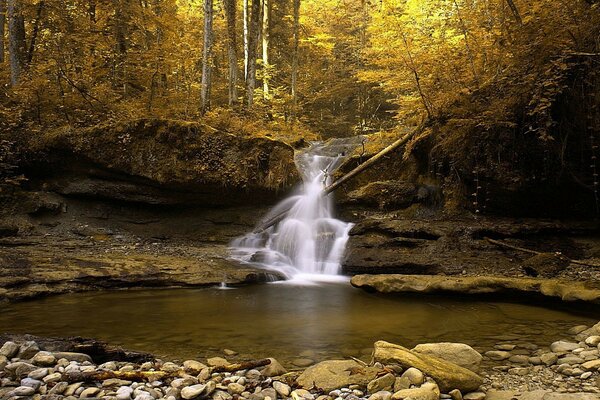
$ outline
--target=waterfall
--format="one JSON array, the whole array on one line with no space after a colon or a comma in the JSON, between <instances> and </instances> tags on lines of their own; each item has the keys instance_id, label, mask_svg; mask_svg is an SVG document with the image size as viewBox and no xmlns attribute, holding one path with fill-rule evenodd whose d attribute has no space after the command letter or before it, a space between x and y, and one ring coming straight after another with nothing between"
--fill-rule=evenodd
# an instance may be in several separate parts
<instances>
[{"instance_id":1,"label":"waterfall","mask_svg":"<svg viewBox=\"0 0 600 400\"><path fill-rule=\"evenodd\" d=\"M280 272L289 279L298 280L326 280L340 274L341 262L352 224L334 218L333 195L322 196L322 190L331 183L331 176L345 160L350 149L355 147L359 138L346 139L334 139L326 144L318 143L296 156L295 162L303 181L294 194L277 204L262 220L259 226L289 210L279 222L262 231L256 231L234 240L231 245L232 255L234 259L260 267Z\"/></svg>"}]
</instances>

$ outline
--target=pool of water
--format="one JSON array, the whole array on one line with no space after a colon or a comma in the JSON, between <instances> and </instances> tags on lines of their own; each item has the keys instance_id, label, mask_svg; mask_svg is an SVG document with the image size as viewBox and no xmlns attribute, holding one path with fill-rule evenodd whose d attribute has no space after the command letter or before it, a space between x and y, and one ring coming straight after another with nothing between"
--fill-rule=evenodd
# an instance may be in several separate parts
<instances>
[{"instance_id":1,"label":"pool of water","mask_svg":"<svg viewBox=\"0 0 600 400\"><path fill-rule=\"evenodd\" d=\"M370 294L353 288L347 283L324 283L308 286L276 283L223 290L217 288L197 289L136 290L71 294L0 306L0 333L27 333L44 336L76 336L92 337L133 350L146 351L168 358L183 359L221 355L224 348L239 352L238 358L244 359L273 356L289 366L296 359L302 357L315 360L346 356L368 358L374 341L382 339L410 347L418 343L442 341L457 341L470 344L481 350L489 349L497 342L509 340L545 345L566 335L567 330L577 324L595 324L600 316L591 314L575 314L550 307L499 302L465 300L443 297L410 297Z\"/></svg>"}]
</instances>

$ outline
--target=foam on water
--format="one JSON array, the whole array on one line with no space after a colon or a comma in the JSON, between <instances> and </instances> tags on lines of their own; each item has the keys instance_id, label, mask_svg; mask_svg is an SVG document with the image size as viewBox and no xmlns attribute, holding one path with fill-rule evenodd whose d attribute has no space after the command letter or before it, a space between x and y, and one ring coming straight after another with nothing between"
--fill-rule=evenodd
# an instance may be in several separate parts
<instances>
[{"instance_id":1,"label":"foam on water","mask_svg":"<svg viewBox=\"0 0 600 400\"><path fill-rule=\"evenodd\" d=\"M288 283L309 285L321 282L348 281L340 275L340 265L352 224L334 218L333 195L322 196L323 189L331 183L331 176L339 167L344 160L348 145L337 155L326 154L325 147L321 144L317 144L296 157L296 164L303 178L303 182L293 195L280 202L265 216L259 225L287 211L284 218L279 222L263 231L253 232L234 240L231 245L233 258L237 260L267 269L277 271L288 279Z\"/></svg>"}]
</instances>

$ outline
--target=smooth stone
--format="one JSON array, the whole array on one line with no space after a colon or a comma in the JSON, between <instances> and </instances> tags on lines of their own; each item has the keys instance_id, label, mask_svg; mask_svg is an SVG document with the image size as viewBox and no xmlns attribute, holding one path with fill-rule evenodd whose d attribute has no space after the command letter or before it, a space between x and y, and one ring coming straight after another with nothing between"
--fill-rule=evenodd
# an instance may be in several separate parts
<instances>
[{"instance_id":1,"label":"smooth stone","mask_svg":"<svg viewBox=\"0 0 600 400\"><path fill-rule=\"evenodd\" d=\"M388 391L392 390L395 382L396 378L391 372L385 375L375 379L369 382L367 386L367 391L372 394L378 392L384 391Z\"/></svg>"},{"instance_id":2,"label":"smooth stone","mask_svg":"<svg viewBox=\"0 0 600 400\"><path fill-rule=\"evenodd\" d=\"M227 385L228 392L232 394L240 394L245 391L245 386L237 383L231 383Z\"/></svg>"},{"instance_id":3,"label":"smooth stone","mask_svg":"<svg viewBox=\"0 0 600 400\"><path fill-rule=\"evenodd\" d=\"M45 351L39 351L39 352L35 354L31 360L32 363L36 365L50 367L48 366L53 366L56 362L56 358L52 353Z\"/></svg>"},{"instance_id":4,"label":"smooth stone","mask_svg":"<svg viewBox=\"0 0 600 400\"><path fill-rule=\"evenodd\" d=\"M277 360L273 358L269 358L270 362L261 372L261 374L267 377L271 377L283 375L287 373L287 371Z\"/></svg>"},{"instance_id":5,"label":"smooth stone","mask_svg":"<svg viewBox=\"0 0 600 400\"><path fill-rule=\"evenodd\" d=\"M439 389L437 385L433 383L427 383L418 388L408 389L402 390L394 393L391 398L393 400L402 400L406 399L415 400L438 400L440 395Z\"/></svg>"},{"instance_id":6,"label":"smooth stone","mask_svg":"<svg viewBox=\"0 0 600 400\"><path fill-rule=\"evenodd\" d=\"M198 361L194 360L187 360L183 362L183 367L185 371L185 372L189 373L193 375L197 375L204 369L208 367L204 364Z\"/></svg>"},{"instance_id":7,"label":"smooth stone","mask_svg":"<svg viewBox=\"0 0 600 400\"><path fill-rule=\"evenodd\" d=\"M36 392L42 384L42 382L38 380L30 378L25 378L21 380L21 386L27 386L32 387Z\"/></svg>"},{"instance_id":8,"label":"smooth stone","mask_svg":"<svg viewBox=\"0 0 600 400\"><path fill-rule=\"evenodd\" d=\"M152 396L150 393L146 392L142 392L140 393L134 397L134 400L153 400L157 398L157 397Z\"/></svg>"},{"instance_id":9,"label":"smooth stone","mask_svg":"<svg viewBox=\"0 0 600 400\"><path fill-rule=\"evenodd\" d=\"M405 377L397 377L394 382L393 391L394 393L401 390L410 388L411 383L409 379Z\"/></svg>"},{"instance_id":10,"label":"smooth stone","mask_svg":"<svg viewBox=\"0 0 600 400\"><path fill-rule=\"evenodd\" d=\"M506 351L492 350L484 353L486 357L487 357L492 360L497 361L501 361L507 359L511 356L511 353L510 353Z\"/></svg>"},{"instance_id":11,"label":"smooth stone","mask_svg":"<svg viewBox=\"0 0 600 400\"><path fill-rule=\"evenodd\" d=\"M48 394L51 394L62 395L68 386L69 384L66 382L64 382L60 381L62 382L57 382L55 386L51 388L48 392Z\"/></svg>"},{"instance_id":12,"label":"smooth stone","mask_svg":"<svg viewBox=\"0 0 600 400\"><path fill-rule=\"evenodd\" d=\"M102 382L102 386L103 388L107 388L119 386L126 386L131 385L132 381L115 378L109 378L111 379L107 379Z\"/></svg>"},{"instance_id":13,"label":"smooth stone","mask_svg":"<svg viewBox=\"0 0 600 400\"><path fill-rule=\"evenodd\" d=\"M480 369L480 365L483 358L481 354L468 345L462 343L442 342L440 343L432 343L420 344L413 348L412 351L419 353L437 357L470 370L477 373Z\"/></svg>"},{"instance_id":14,"label":"smooth stone","mask_svg":"<svg viewBox=\"0 0 600 400\"><path fill-rule=\"evenodd\" d=\"M83 390L80 395L80 398L86 398L95 397L100 391L100 389L95 387L90 387Z\"/></svg>"},{"instance_id":15,"label":"smooth stone","mask_svg":"<svg viewBox=\"0 0 600 400\"><path fill-rule=\"evenodd\" d=\"M291 390L290 386L282 382L278 381L274 381L273 383L273 387L277 392L279 394L283 397L287 397L291 394Z\"/></svg>"},{"instance_id":16,"label":"smooth stone","mask_svg":"<svg viewBox=\"0 0 600 400\"><path fill-rule=\"evenodd\" d=\"M597 360L588 361L581 364L581 367L586 370L596 370L600 369L600 360L597 359Z\"/></svg>"},{"instance_id":17,"label":"smooth stone","mask_svg":"<svg viewBox=\"0 0 600 400\"><path fill-rule=\"evenodd\" d=\"M74 361L79 363L88 362L93 362L92 358L88 355L83 353L71 352L53 352L52 354L54 355L57 360L63 358L69 361Z\"/></svg>"},{"instance_id":18,"label":"smooth stone","mask_svg":"<svg viewBox=\"0 0 600 400\"><path fill-rule=\"evenodd\" d=\"M228 356L235 356L239 353L235 351L230 349L223 349L223 353Z\"/></svg>"},{"instance_id":19,"label":"smooth stone","mask_svg":"<svg viewBox=\"0 0 600 400\"><path fill-rule=\"evenodd\" d=\"M230 364L225 358L219 357L211 357L213 358L208 358L207 361L208 366L213 367L218 367L225 366Z\"/></svg>"},{"instance_id":20,"label":"smooth stone","mask_svg":"<svg viewBox=\"0 0 600 400\"><path fill-rule=\"evenodd\" d=\"M528 358L528 362L534 365L542 365L543 363L541 359L542 358L535 356L537 357L530 357Z\"/></svg>"},{"instance_id":21,"label":"smooth stone","mask_svg":"<svg viewBox=\"0 0 600 400\"><path fill-rule=\"evenodd\" d=\"M7 365L4 369L8 371L17 378L21 379L19 378L26 376L31 372L38 369L38 367L26 362L19 361Z\"/></svg>"},{"instance_id":22,"label":"smooth stone","mask_svg":"<svg viewBox=\"0 0 600 400\"><path fill-rule=\"evenodd\" d=\"M45 368L40 368L33 371L32 371L28 374L28 378L31 378L37 380L43 380L43 378L47 376L49 372L49 369Z\"/></svg>"},{"instance_id":23,"label":"smooth stone","mask_svg":"<svg viewBox=\"0 0 600 400\"><path fill-rule=\"evenodd\" d=\"M515 349L516 345L512 344L498 344L493 347L496 349L502 351L511 351Z\"/></svg>"},{"instance_id":24,"label":"smooth stone","mask_svg":"<svg viewBox=\"0 0 600 400\"><path fill-rule=\"evenodd\" d=\"M590 346L593 347L595 347L599 345L600 343L600 335L594 335L585 339L585 343Z\"/></svg>"},{"instance_id":25,"label":"smooth stone","mask_svg":"<svg viewBox=\"0 0 600 400\"><path fill-rule=\"evenodd\" d=\"M510 368L508 371L509 374L517 375L519 376L523 376L528 375L531 371L531 369L529 368L517 367L515 368Z\"/></svg>"},{"instance_id":26,"label":"smooth stone","mask_svg":"<svg viewBox=\"0 0 600 400\"><path fill-rule=\"evenodd\" d=\"M403 373L401 377L403 378L407 378L410 382L411 384L419 386L420 385L424 383L424 379L425 379L424 375L419 369L412 367L410 367Z\"/></svg>"},{"instance_id":27,"label":"smooth stone","mask_svg":"<svg viewBox=\"0 0 600 400\"><path fill-rule=\"evenodd\" d=\"M195 384L197 385L188 386L181 389L181 397L184 399L189 400L199 396L205 389L205 385L203 384Z\"/></svg>"},{"instance_id":28,"label":"smooth stone","mask_svg":"<svg viewBox=\"0 0 600 400\"><path fill-rule=\"evenodd\" d=\"M553 343L550 346L551 351L555 353L560 353L569 352L581 347L578 343L569 342L565 341L557 341Z\"/></svg>"},{"instance_id":29,"label":"smooth stone","mask_svg":"<svg viewBox=\"0 0 600 400\"><path fill-rule=\"evenodd\" d=\"M31 396L35 393L35 389L29 386L19 386L8 393L9 397L14 396Z\"/></svg>"},{"instance_id":30,"label":"smooth stone","mask_svg":"<svg viewBox=\"0 0 600 400\"><path fill-rule=\"evenodd\" d=\"M390 400L392 395L392 393L388 391L381 391L374 393L367 399L370 400Z\"/></svg>"},{"instance_id":31,"label":"smooth stone","mask_svg":"<svg viewBox=\"0 0 600 400\"><path fill-rule=\"evenodd\" d=\"M581 364L585 361L581 358L576 356L565 356L567 357L559 358L558 361L558 365L562 364L577 365Z\"/></svg>"},{"instance_id":32,"label":"smooth stone","mask_svg":"<svg viewBox=\"0 0 600 400\"><path fill-rule=\"evenodd\" d=\"M436 357L429 356L425 354L415 353L401 346L383 341L377 341L374 346L373 360L386 364L396 363L405 368L415 367L425 374L433 379L439 386L442 391L446 392L454 389L458 389L462 392L470 392L478 389L483 384L483 379L472 371Z\"/></svg>"},{"instance_id":33,"label":"smooth stone","mask_svg":"<svg viewBox=\"0 0 600 400\"><path fill-rule=\"evenodd\" d=\"M529 362L529 358L531 357L524 355L513 355L515 356L511 356L508 360L510 362L518 364L528 364Z\"/></svg>"},{"instance_id":34,"label":"smooth stone","mask_svg":"<svg viewBox=\"0 0 600 400\"><path fill-rule=\"evenodd\" d=\"M118 400L126 400L131 399L131 395L133 394L134 390L134 389L128 386L121 386L116 392L116 396Z\"/></svg>"},{"instance_id":35,"label":"smooth stone","mask_svg":"<svg viewBox=\"0 0 600 400\"><path fill-rule=\"evenodd\" d=\"M55 372L44 377L43 380L46 384L60 381L62 378L62 374L59 372Z\"/></svg>"},{"instance_id":36,"label":"smooth stone","mask_svg":"<svg viewBox=\"0 0 600 400\"><path fill-rule=\"evenodd\" d=\"M230 400L233 398L228 392L220 390L218 390L213 393L212 398L214 400Z\"/></svg>"},{"instance_id":37,"label":"smooth stone","mask_svg":"<svg viewBox=\"0 0 600 400\"><path fill-rule=\"evenodd\" d=\"M263 396L264 394L264 399L267 400L267 398L270 398L272 400L277 400L277 393L275 389L273 388L265 388L260 392Z\"/></svg>"},{"instance_id":38,"label":"smooth stone","mask_svg":"<svg viewBox=\"0 0 600 400\"><path fill-rule=\"evenodd\" d=\"M293 400L303 400L301 399L308 400L313 400L315 399L314 395L309 392L308 390L302 389L297 389L293 391L292 390L291 396Z\"/></svg>"},{"instance_id":39,"label":"smooth stone","mask_svg":"<svg viewBox=\"0 0 600 400\"><path fill-rule=\"evenodd\" d=\"M373 367L367 367L353 360L327 360L319 363L306 369L297 379L298 385L303 388L310 389L316 386L326 392L341 388L345 388L354 384L364 388L366 387L368 383L374 379L380 370Z\"/></svg>"},{"instance_id":40,"label":"smooth stone","mask_svg":"<svg viewBox=\"0 0 600 400\"><path fill-rule=\"evenodd\" d=\"M297 358L292 361L292 364L298 367L303 368L313 365L316 362L312 359L308 358Z\"/></svg>"},{"instance_id":41,"label":"smooth stone","mask_svg":"<svg viewBox=\"0 0 600 400\"><path fill-rule=\"evenodd\" d=\"M554 353L545 353L540 356L541 361L547 366L550 366L555 365L558 359L558 355Z\"/></svg>"},{"instance_id":42,"label":"smooth stone","mask_svg":"<svg viewBox=\"0 0 600 400\"><path fill-rule=\"evenodd\" d=\"M106 362L98 366L98 369L114 371L118 369L116 362L112 361L108 361L110 362Z\"/></svg>"},{"instance_id":43,"label":"smooth stone","mask_svg":"<svg viewBox=\"0 0 600 400\"><path fill-rule=\"evenodd\" d=\"M486 394L482 392L470 392L472 393L468 393L465 395L463 397L464 400L484 400L486 396Z\"/></svg>"},{"instance_id":44,"label":"smooth stone","mask_svg":"<svg viewBox=\"0 0 600 400\"><path fill-rule=\"evenodd\" d=\"M160 369L168 373L174 373L181 370L181 367L176 364L172 362L167 362L163 364Z\"/></svg>"},{"instance_id":45,"label":"smooth stone","mask_svg":"<svg viewBox=\"0 0 600 400\"><path fill-rule=\"evenodd\" d=\"M592 372L591 371L587 371L589 372L586 372L580 375L580 379L584 379L583 380L590 378L592 376Z\"/></svg>"},{"instance_id":46,"label":"smooth stone","mask_svg":"<svg viewBox=\"0 0 600 400\"><path fill-rule=\"evenodd\" d=\"M74 395L79 388L83 385L83 382L78 382L68 385L67 387L63 393L65 396L69 396Z\"/></svg>"},{"instance_id":47,"label":"smooth stone","mask_svg":"<svg viewBox=\"0 0 600 400\"><path fill-rule=\"evenodd\" d=\"M584 331L589 328L588 326L584 325L577 325L568 330L568 333L572 335L576 335Z\"/></svg>"},{"instance_id":48,"label":"smooth stone","mask_svg":"<svg viewBox=\"0 0 600 400\"><path fill-rule=\"evenodd\" d=\"M452 389L448 394L452 400L463 400L463 397L461 392L457 389Z\"/></svg>"},{"instance_id":49,"label":"smooth stone","mask_svg":"<svg viewBox=\"0 0 600 400\"><path fill-rule=\"evenodd\" d=\"M34 341L27 341L22 344L21 345L16 357L17 357L21 359L30 359L37 354L40 350L38 344Z\"/></svg>"},{"instance_id":50,"label":"smooth stone","mask_svg":"<svg viewBox=\"0 0 600 400\"><path fill-rule=\"evenodd\" d=\"M0 356L4 356L8 359L10 359L14 357L19 351L20 346L17 344L11 341L6 341L0 349Z\"/></svg>"},{"instance_id":51,"label":"smooth stone","mask_svg":"<svg viewBox=\"0 0 600 400\"><path fill-rule=\"evenodd\" d=\"M198 380L203 382L209 379L211 375L211 369L207 367L201 370L197 377Z\"/></svg>"}]
</instances>

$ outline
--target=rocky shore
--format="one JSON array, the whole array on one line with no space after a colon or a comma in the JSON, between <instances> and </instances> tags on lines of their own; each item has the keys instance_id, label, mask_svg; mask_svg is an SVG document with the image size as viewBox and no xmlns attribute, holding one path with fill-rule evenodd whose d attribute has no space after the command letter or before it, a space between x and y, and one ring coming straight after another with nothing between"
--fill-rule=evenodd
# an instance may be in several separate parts
<instances>
[{"instance_id":1,"label":"rocky shore","mask_svg":"<svg viewBox=\"0 0 600 400\"><path fill-rule=\"evenodd\" d=\"M592 327L577 326L565 333L565 339L554 342L544 348L509 337L482 354L463 343L435 343L421 344L410 350L399 345L382 341L375 342L370 362L354 359L322 361L305 369L289 372L274 358L233 363L222 357L213 357L206 360L167 361L153 358L148 355L111 350L107 352L105 347L80 343L68 346L69 341L27 340L0 340L3 344L0 348L0 398L4 400L33 399L64 400L87 399L122 400L205 400L436 400L440 399L457 400L585 400L600 399L600 322ZM224 350L224 357L235 356L235 351ZM114 358L106 359L108 353Z\"/></svg>"}]
</instances>

